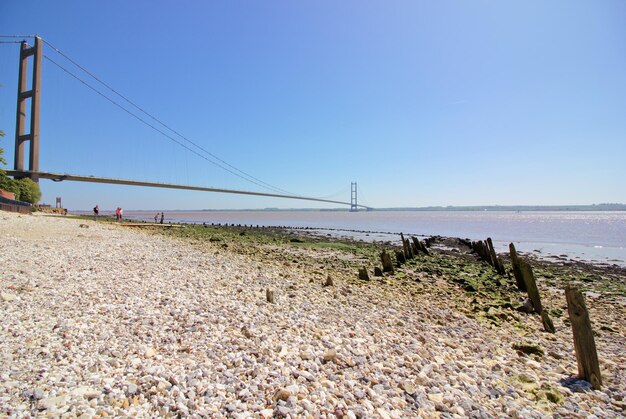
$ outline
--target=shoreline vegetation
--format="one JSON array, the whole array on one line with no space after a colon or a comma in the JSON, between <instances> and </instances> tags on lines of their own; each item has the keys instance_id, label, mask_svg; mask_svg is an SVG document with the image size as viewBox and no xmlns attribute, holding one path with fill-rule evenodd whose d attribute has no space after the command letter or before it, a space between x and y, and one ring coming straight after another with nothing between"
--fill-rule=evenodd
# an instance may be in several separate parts
<instances>
[{"instance_id":1,"label":"shoreline vegetation","mask_svg":"<svg viewBox=\"0 0 626 419\"><path fill-rule=\"evenodd\" d=\"M347 417L450 417L483 416L542 417L549 415L572 417L623 417L626 406L626 268L567 260L545 261L528 254L518 254L532 266L544 309L554 324L555 333L546 333L539 314L528 313L528 295L518 290L508 254L499 254L504 274L482 260L464 239L429 237L427 249L400 264L397 259L408 250L395 243L372 243L310 234L308 230L236 226L184 225L174 228L143 223L94 222L92 217L24 216L0 213L2 318L0 413L18 416L38 414L96 417L126 415L136 416ZM577 376L577 364L564 289L572 285L583 291L594 334L603 385L599 391ZM392 256L393 271L375 277L383 250Z\"/></svg>"}]
</instances>

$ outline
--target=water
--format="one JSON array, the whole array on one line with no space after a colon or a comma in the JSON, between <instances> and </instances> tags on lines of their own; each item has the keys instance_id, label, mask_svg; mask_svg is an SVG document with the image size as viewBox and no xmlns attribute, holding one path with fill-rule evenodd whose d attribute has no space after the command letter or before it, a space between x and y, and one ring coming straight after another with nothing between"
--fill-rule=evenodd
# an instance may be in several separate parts
<instances>
[{"instance_id":1,"label":"water","mask_svg":"<svg viewBox=\"0 0 626 419\"><path fill-rule=\"evenodd\" d=\"M514 242L519 251L537 253L547 257L565 255L569 258L626 266L626 212L520 212L498 211L389 211L359 212L277 211L179 211L166 213L166 222L240 224L270 226L311 227L325 234L340 235L371 241L378 240L398 240L399 233L423 236L437 235L466 238L474 240L491 237L498 251L508 251L508 243ZM154 221L154 212L130 211L125 213L126 218L149 221Z\"/></svg>"}]
</instances>

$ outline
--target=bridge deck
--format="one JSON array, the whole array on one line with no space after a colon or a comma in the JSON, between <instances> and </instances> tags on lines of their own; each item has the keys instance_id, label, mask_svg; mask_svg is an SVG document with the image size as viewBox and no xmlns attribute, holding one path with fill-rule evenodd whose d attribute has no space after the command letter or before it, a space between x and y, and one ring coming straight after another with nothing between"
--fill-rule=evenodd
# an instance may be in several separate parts
<instances>
[{"instance_id":1,"label":"bridge deck","mask_svg":"<svg viewBox=\"0 0 626 419\"><path fill-rule=\"evenodd\" d=\"M239 190L203 187L198 186L139 181L122 179L56 173L6 170L7 174L14 177L33 177L41 179L49 179L57 182L64 181L72 181L137 186L176 189L223 193L258 196L303 200L330 203L351 206L352 204L348 202L301 196L295 195L279 194ZM356 205L360 208L371 210L371 208L363 205Z\"/></svg>"}]
</instances>

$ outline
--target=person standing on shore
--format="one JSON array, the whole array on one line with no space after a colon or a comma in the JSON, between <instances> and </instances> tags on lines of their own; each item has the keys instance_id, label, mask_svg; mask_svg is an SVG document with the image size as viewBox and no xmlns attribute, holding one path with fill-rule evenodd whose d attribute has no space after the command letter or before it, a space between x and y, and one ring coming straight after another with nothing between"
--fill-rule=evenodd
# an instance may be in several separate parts
<instances>
[{"instance_id":1,"label":"person standing on shore","mask_svg":"<svg viewBox=\"0 0 626 419\"><path fill-rule=\"evenodd\" d=\"M160 219L160 223L163 224L164 220L164 212L162 212L161 215Z\"/></svg>"},{"instance_id":2,"label":"person standing on shore","mask_svg":"<svg viewBox=\"0 0 626 419\"><path fill-rule=\"evenodd\" d=\"M94 221L97 221L97 219L99 212L99 208L98 203L93 209L94 217Z\"/></svg>"},{"instance_id":3,"label":"person standing on shore","mask_svg":"<svg viewBox=\"0 0 626 419\"><path fill-rule=\"evenodd\" d=\"M123 210L120 206L119 211L119 220L121 223L123 216Z\"/></svg>"},{"instance_id":4,"label":"person standing on shore","mask_svg":"<svg viewBox=\"0 0 626 419\"><path fill-rule=\"evenodd\" d=\"M157 223L158 223L159 212L158 214L158 211L154 217L154 222Z\"/></svg>"}]
</instances>

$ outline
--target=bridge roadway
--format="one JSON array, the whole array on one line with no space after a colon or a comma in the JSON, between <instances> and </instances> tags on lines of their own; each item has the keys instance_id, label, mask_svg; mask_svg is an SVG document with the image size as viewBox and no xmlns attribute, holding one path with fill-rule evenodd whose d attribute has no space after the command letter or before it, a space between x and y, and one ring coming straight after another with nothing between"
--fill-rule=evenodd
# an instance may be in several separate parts
<instances>
[{"instance_id":1,"label":"bridge roadway","mask_svg":"<svg viewBox=\"0 0 626 419\"><path fill-rule=\"evenodd\" d=\"M293 195L258 192L228 189L202 187L198 186L139 181L111 178L52 173L46 172L40 172L5 170L8 175L19 178L28 177L35 177L41 179L49 179L56 182L65 181L72 181L137 186L176 189L223 193L271 197L312 201L330 203L351 206L351 202L338 201L318 198ZM362 205L357 205L357 207L372 211L372 208Z\"/></svg>"}]
</instances>

